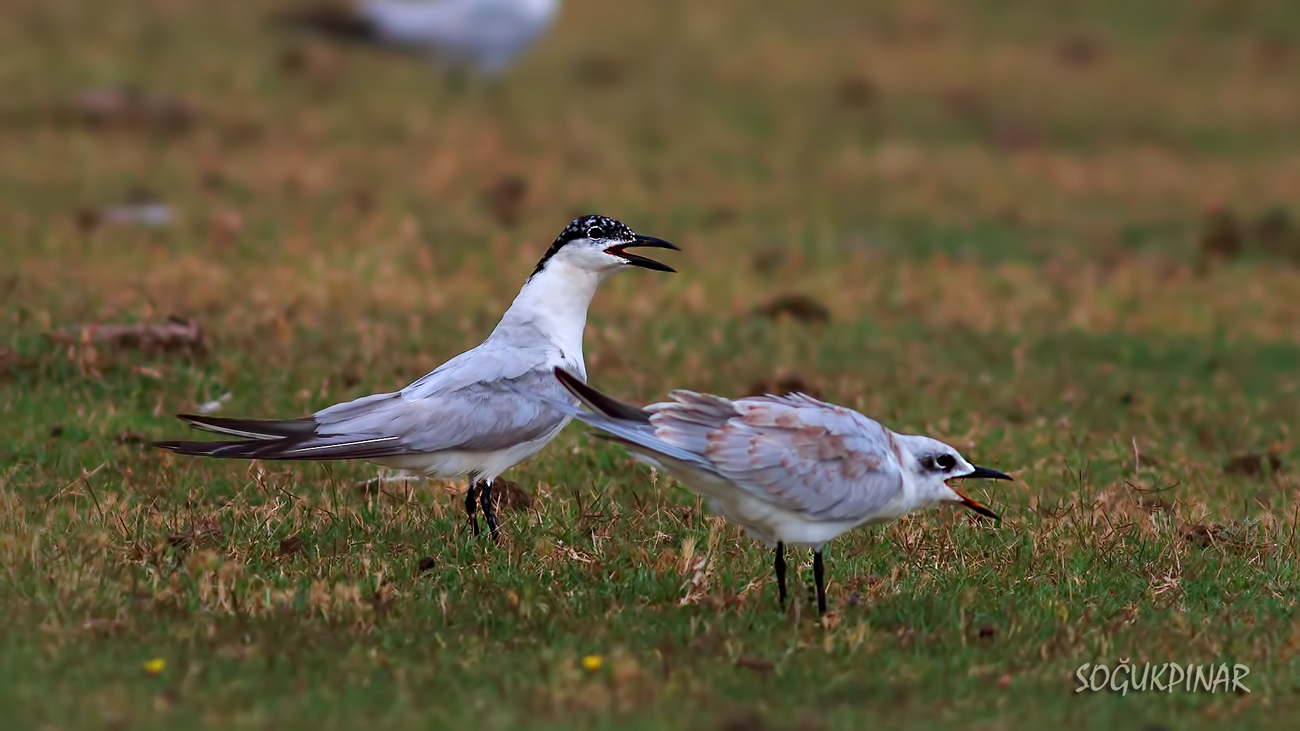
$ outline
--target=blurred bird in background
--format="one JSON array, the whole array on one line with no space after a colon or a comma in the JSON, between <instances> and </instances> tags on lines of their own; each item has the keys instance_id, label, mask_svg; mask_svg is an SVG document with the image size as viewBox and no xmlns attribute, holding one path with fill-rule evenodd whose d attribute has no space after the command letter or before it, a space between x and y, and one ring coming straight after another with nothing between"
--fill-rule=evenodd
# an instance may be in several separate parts
<instances>
[{"instance_id":1,"label":"blurred bird in background","mask_svg":"<svg viewBox=\"0 0 1300 731\"><path fill-rule=\"evenodd\" d=\"M441 69L454 73L468 73L489 78L500 76L517 56L535 43L551 24L559 8L559 0L340 0L306 7L278 18L289 26L305 29L332 38L421 54Z\"/></svg>"}]
</instances>

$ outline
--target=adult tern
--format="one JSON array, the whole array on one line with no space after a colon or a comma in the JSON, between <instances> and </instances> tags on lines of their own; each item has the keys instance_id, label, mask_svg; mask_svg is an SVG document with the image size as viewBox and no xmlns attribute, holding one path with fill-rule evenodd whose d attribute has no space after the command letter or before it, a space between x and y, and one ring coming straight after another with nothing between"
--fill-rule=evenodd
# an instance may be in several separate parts
<instances>
[{"instance_id":1,"label":"adult tern","mask_svg":"<svg viewBox=\"0 0 1300 731\"><path fill-rule=\"evenodd\" d=\"M600 283L614 273L636 267L673 273L669 266L628 250L640 247L679 249L669 241L635 233L621 221L591 214L574 220L555 239L494 330L482 344L457 356L400 391L370 395L325 408L306 418L268 421L185 414L177 416L194 428L238 438L233 441L161 441L155 445L183 455L272 460L363 460L436 478L472 477L464 506L476 535L479 529L475 513L476 492L493 539L499 530L490 499L492 482L504 471L543 449L571 418L526 395L532 392L555 404L568 400L567 392L554 378L553 369L559 367L585 377L582 342L588 307Z\"/></svg>"}]
</instances>

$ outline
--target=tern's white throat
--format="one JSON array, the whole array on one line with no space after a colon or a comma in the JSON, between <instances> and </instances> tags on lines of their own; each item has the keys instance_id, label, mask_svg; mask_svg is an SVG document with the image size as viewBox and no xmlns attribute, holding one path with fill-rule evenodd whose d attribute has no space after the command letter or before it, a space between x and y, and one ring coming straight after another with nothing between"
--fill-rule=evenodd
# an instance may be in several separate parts
<instances>
[{"instance_id":1,"label":"tern's white throat","mask_svg":"<svg viewBox=\"0 0 1300 731\"><path fill-rule=\"evenodd\" d=\"M599 285L613 270L596 271L556 258L535 274L525 283L489 339L509 336L525 328L531 328L569 353L581 358L583 336L589 307Z\"/></svg>"}]
</instances>

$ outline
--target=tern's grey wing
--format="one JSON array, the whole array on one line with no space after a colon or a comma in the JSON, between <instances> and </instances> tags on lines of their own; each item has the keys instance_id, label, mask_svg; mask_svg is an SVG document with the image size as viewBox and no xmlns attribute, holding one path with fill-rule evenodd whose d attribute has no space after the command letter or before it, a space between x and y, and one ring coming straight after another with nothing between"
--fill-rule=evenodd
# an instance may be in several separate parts
<instances>
[{"instance_id":1,"label":"tern's grey wing","mask_svg":"<svg viewBox=\"0 0 1300 731\"><path fill-rule=\"evenodd\" d=\"M644 410L619 401L586 384L581 377L560 368L554 368L556 382L566 387L589 411L579 407L567 399L562 401L519 389L518 393L530 399L540 401L569 418L575 418L602 431L611 439L622 444L636 456L652 466L662 469L662 464L655 456L665 456L701 469L710 469L699 456L659 438L650 422L650 412L655 406Z\"/></svg>"},{"instance_id":2,"label":"tern's grey wing","mask_svg":"<svg viewBox=\"0 0 1300 731\"><path fill-rule=\"evenodd\" d=\"M428 397L412 398L400 393L368 397L327 409L315 414L318 435L395 436L405 453L426 453L446 450L495 451L542 438L560 428L569 418L545 404L518 392L530 392L559 401L570 402L571 398L547 368L537 368L514 377L479 380L452 391L443 390Z\"/></svg>"},{"instance_id":3,"label":"tern's grey wing","mask_svg":"<svg viewBox=\"0 0 1300 731\"><path fill-rule=\"evenodd\" d=\"M852 520L876 512L899 494L903 483L887 430L858 413L801 395L734 400L686 391L673 392L673 401L649 405L642 411L621 403L569 377L568 386L592 411L553 403L553 407L603 431L635 453L652 458L665 457L696 469L712 472L748 492L779 507L828 520Z\"/></svg>"},{"instance_id":4,"label":"tern's grey wing","mask_svg":"<svg viewBox=\"0 0 1300 731\"><path fill-rule=\"evenodd\" d=\"M902 488L902 477L893 454L889 433L880 425L852 411L804 397L758 397L734 401L686 392L674 393L675 403L656 405L652 422L660 438L701 456L716 473L749 492L783 508L826 520L851 520L877 511L897 496Z\"/></svg>"},{"instance_id":5,"label":"tern's grey wing","mask_svg":"<svg viewBox=\"0 0 1300 731\"><path fill-rule=\"evenodd\" d=\"M551 377L548 364L564 361L567 356L551 343L528 333L517 333L508 337L490 338L482 344L447 361L431 372L402 389L400 395L405 401L416 401L458 392L479 383L491 383L517 379L535 371L542 372L541 380ZM580 361L576 367L581 373L582 367ZM575 359L581 359L580 352Z\"/></svg>"},{"instance_id":6,"label":"tern's grey wing","mask_svg":"<svg viewBox=\"0 0 1300 731\"><path fill-rule=\"evenodd\" d=\"M449 450L496 451L553 436L569 419L547 403L569 398L567 393L544 367L513 378L472 383L458 390L422 399L407 399L400 393L376 394L329 407L306 419L283 421L261 421L186 415L180 417L197 428L238 437L237 441L158 441L157 446L182 454L223 458L303 460L376 459ZM534 390L548 401L528 397Z\"/></svg>"}]
</instances>

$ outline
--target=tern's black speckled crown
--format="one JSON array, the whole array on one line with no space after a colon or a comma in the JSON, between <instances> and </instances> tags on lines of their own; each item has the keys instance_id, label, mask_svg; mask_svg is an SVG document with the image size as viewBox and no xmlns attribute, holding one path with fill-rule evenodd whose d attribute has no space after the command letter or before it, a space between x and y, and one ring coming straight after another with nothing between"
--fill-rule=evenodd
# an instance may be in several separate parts
<instances>
[{"instance_id":1,"label":"tern's black speckled crown","mask_svg":"<svg viewBox=\"0 0 1300 731\"><path fill-rule=\"evenodd\" d=\"M636 234L625 224L611 217L596 215L587 215L575 219L562 231L537 264L532 274L536 274L542 271L548 261L562 248L570 242L584 238L598 240L631 241Z\"/></svg>"}]
</instances>

